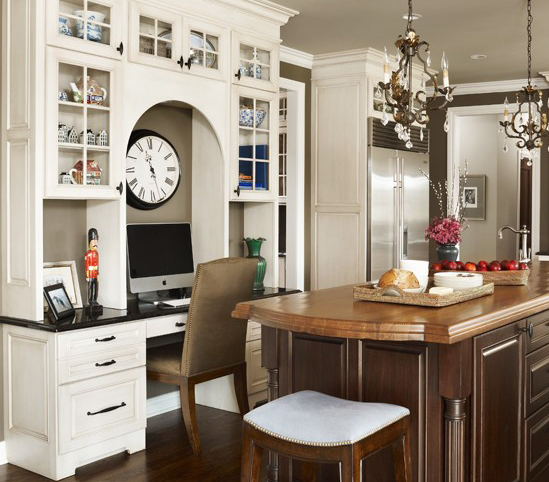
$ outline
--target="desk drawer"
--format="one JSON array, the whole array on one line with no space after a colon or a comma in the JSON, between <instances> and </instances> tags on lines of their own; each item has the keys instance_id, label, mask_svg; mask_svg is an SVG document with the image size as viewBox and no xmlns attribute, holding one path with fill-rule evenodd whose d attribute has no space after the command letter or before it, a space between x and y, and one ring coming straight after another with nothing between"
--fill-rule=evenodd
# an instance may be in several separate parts
<instances>
[{"instance_id":1,"label":"desk drawer","mask_svg":"<svg viewBox=\"0 0 549 482\"><path fill-rule=\"evenodd\" d=\"M58 342L58 359L70 357L97 353L108 350L136 345L146 342L146 336L145 325L143 321L136 322L113 324L98 328L78 330L74 332L59 335Z\"/></svg>"},{"instance_id":2,"label":"desk drawer","mask_svg":"<svg viewBox=\"0 0 549 482\"><path fill-rule=\"evenodd\" d=\"M549 311L545 311L530 317L526 320L527 324L532 323L532 334L531 338L527 333L526 340L526 353L529 353L545 345L549 344Z\"/></svg>"},{"instance_id":3,"label":"desk drawer","mask_svg":"<svg viewBox=\"0 0 549 482\"><path fill-rule=\"evenodd\" d=\"M248 342L261 339L261 324L258 323L253 321L249 321L247 327L247 339L246 339Z\"/></svg>"},{"instance_id":4,"label":"desk drawer","mask_svg":"<svg viewBox=\"0 0 549 482\"><path fill-rule=\"evenodd\" d=\"M117 348L79 357L66 358L59 361L59 371L58 375L60 384L72 382L141 366L145 366L146 362L146 347L145 342L141 344L123 348Z\"/></svg>"},{"instance_id":5,"label":"desk drawer","mask_svg":"<svg viewBox=\"0 0 549 482\"><path fill-rule=\"evenodd\" d=\"M171 334L185 331L185 326L187 319L187 313L179 313L177 314L159 317L148 318L146 321L147 338L149 338Z\"/></svg>"},{"instance_id":6,"label":"desk drawer","mask_svg":"<svg viewBox=\"0 0 549 482\"><path fill-rule=\"evenodd\" d=\"M549 463L549 403L525 421L525 437L526 471L527 475L526 480L530 481L535 477L539 475Z\"/></svg>"},{"instance_id":7,"label":"desk drawer","mask_svg":"<svg viewBox=\"0 0 549 482\"><path fill-rule=\"evenodd\" d=\"M146 427L146 367L137 368L60 386L58 411L59 425L59 451L61 455L108 439L135 431Z\"/></svg>"}]
</instances>

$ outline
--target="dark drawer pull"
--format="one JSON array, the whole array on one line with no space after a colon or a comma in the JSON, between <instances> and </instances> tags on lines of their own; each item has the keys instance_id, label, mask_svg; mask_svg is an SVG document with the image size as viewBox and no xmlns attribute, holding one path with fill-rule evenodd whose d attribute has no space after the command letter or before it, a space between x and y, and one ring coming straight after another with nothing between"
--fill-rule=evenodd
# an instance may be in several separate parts
<instances>
[{"instance_id":1,"label":"dark drawer pull","mask_svg":"<svg viewBox=\"0 0 549 482\"><path fill-rule=\"evenodd\" d=\"M181 327L185 326L185 323L183 322L176 322L175 325L177 327Z\"/></svg>"},{"instance_id":2,"label":"dark drawer pull","mask_svg":"<svg viewBox=\"0 0 549 482\"><path fill-rule=\"evenodd\" d=\"M115 336L111 336L106 338L100 339L96 338L95 341L96 342L106 342L111 341L116 339L116 337Z\"/></svg>"},{"instance_id":3,"label":"dark drawer pull","mask_svg":"<svg viewBox=\"0 0 549 482\"><path fill-rule=\"evenodd\" d=\"M527 327L523 328L520 329L521 332L523 332L527 333L530 338L532 338L534 333L534 326L532 322L528 322L527 325Z\"/></svg>"},{"instance_id":4,"label":"dark drawer pull","mask_svg":"<svg viewBox=\"0 0 549 482\"><path fill-rule=\"evenodd\" d=\"M99 414L107 413L123 407L127 405L125 404L127 403L123 402L119 405L110 407L100 410L96 412L89 412L88 410L87 415L90 416L91 416Z\"/></svg>"},{"instance_id":5,"label":"dark drawer pull","mask_svg":"<svg viewBox=\"0 0 549 482\"><path fill-rule=\"evenodd\" d=\"M97 367L101 367L108 366L112 365L116 363L116 362L113 358L113 360L102 363L95 363L96 368Z\"/></svg>"}]
</instances>

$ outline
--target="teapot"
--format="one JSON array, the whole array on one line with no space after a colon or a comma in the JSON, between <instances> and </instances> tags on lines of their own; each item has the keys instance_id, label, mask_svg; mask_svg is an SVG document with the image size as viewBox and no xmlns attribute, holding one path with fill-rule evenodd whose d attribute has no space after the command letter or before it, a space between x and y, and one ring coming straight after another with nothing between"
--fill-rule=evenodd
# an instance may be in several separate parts
<instances>
[{"instance_id":1,"label":"teapot","mask_svg":"<svg viewBox=\"0 0 549 482\"><path fill-rule=\"evenodd\" d=\"M107 97L107 90L100 86L98 82L88 76L86 81L87 85L86 102L87 104L103 105ZM84 82L82 78L76 84L71 82L70 86L72 91L74 101L79 103L83 101Z\"/></svg>"}]
</instances>

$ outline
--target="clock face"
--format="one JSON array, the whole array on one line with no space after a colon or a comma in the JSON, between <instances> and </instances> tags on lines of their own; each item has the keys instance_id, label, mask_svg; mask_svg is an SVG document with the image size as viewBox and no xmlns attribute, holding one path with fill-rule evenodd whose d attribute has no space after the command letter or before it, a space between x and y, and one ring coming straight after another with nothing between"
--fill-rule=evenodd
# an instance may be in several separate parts
<instances>
[{"instance_id":1,"label":"clock face","mask_svg":"<svg viewBox=\"0 0 549 482\"><path fill-rule=\"evenodd\" d=\"M127 201L131 206L141 209L154 209L168 201L175 193L178 187L180 179L180 162L178 154L172 144L162 136L152 131L141 130L133 132L129 142L126 160Z\"/></svg>"}]
</instances>

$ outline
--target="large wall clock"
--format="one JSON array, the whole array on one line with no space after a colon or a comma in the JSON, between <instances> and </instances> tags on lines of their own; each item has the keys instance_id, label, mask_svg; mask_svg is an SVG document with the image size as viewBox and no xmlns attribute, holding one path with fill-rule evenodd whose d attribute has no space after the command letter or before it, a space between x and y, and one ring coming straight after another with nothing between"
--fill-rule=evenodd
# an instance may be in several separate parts
<instances>
[{"instance_id":1,"label":"large wall clock","mask_svg":"<svg viewBox=\"0 0 549 482\"><path fill-rule=\"evenodd\" d=\"M181 168L179 157L175 148L167 139L155 132L148 130L137 130L132 133L129 140L126 158L126 169L127 203L136 208L146 210L157 208L167 202L175 193L179 185Z\"/></svg>"}]
</instances>

